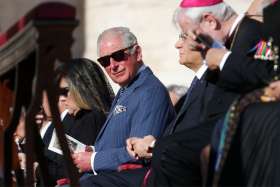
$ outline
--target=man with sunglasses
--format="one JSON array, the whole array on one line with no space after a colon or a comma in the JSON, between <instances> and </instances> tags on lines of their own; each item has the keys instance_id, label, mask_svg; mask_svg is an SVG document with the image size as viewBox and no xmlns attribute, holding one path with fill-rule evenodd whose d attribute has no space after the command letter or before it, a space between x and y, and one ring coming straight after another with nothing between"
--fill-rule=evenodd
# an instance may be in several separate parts
<instances>
[{"instance_id":1,"label":"man with sunglasses","mask_svg":"<svg viewBox=\"0 0 280 187\"><path fill-rule=\"evenodd\" d=\"M104 182L113 180L120 184L120 186L137 182L141 183L141 177L145 170L141 170L139 175L133 175L137 177L131 180L126 177L114 177L113 171L117 171L120 165L130 163L140 165L143 163L130 156L126 149L126 139L130 137L143 137L150 134L157 138L162 133L166 126L172 121L175 116L175 112L166 89L164 85L155 77L149 67L145 66L142 60L142 54L141 49L134 34L127 28L123 27L114 27L106 30L100 34L97 44L98 52L98 61L105 69L110 78L121 87L114 100L109 114L106 121L98 135L96 140L94 152L86 152L78 153L73 155L74 161L79 171L88 172L92 172L98 176L91 175L83 176L80 181L82 186L94 185L97 179ZM110 180L103 180L104 176L106 179L110 178ZM106 186L110 185L106 183Z\"/></svg>"}]
</instances>

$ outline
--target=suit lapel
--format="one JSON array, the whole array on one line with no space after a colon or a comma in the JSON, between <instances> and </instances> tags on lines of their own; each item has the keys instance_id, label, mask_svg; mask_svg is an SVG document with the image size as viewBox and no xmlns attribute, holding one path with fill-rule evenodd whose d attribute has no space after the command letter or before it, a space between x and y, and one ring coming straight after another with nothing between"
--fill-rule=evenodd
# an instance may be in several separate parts
<instances>
[{"instance_id":1,"label":"suit lapel","mask_svg":"<svg viewBox=\"0 0 280 187\"><path fill-rule=\"evenodd\" d=\"M175 130L177 125L184 115L188 110L193 103L198 99L200 99L199 96L204 93L204 90L206 86L207 82L205 81L206 75L206 71L201 78L194 87L191 94L189 100L188 98L187 103L184 103L184 104L180 110L176 118L173 122L171 127L167 130L169 134L173 133Z\"/></svg>"},{"instance_id":2,"label":"suit lapel","mask_svg":"<svg viewBox=\"0 0 280 187\"><path fill-rule=\"evenodd\" d=\"M120 94L120 90L119 90L116 96L113 101L109 114L107 117L107 118L99 133L98 134L97 139L96 137L96 142L98 141L103 133L103 132L105 129L109 121L113 114L115 107L116 104L119 96Z\"/></svg>"},{"instance_id":3,"label":"suit lapel","mask_svg":"<svg viewBox=\"0 0 280 187\"><path fill-rule=\"evenodd\" d=\"M132 82L125 90L125 92L124 92L122 97L120 98L119 103L120 104L124 103L128 98L129 100L129 97L138 87L142 85L145 79L151 74L152 74L152 70L151 72L150 68L146 67L146 69L139 73Z\"/></svg>"},{"instance_id":4,"label":"suit lapel","mask_svg":"<svg viewBox=\"0 0 280 187\"><path fill-rule=\"evenodd\" d=\"M190 95L190 96L186 103L184 104L179 112L179 113L175 121L175 123L177 123L185 113L191 105L197 98L201 92L200 89L201 88L200 84L201 86L200 79L193 89L191 94Z\"/></svg>"},{"instance_id":5,"label":"suit lapel","mask_svg":"<svg viewBox=\"0 0 280 187\"><path fill-rule=\"evenodd\" d=\"M136 89L143 84L144 80L151 74L152 74L152 71L147 66L147 68L138 74L133 81L125 90L121 98L119 98L118 104L117 102L120 92L120 90L119 90L117 95L114 100L109 114L97 137L96 140L96 142L100 139L105 129L113 115L115 107L120 104L120 105L124 104L129 97L135 90Z\"/></svg>"}]
</instances>

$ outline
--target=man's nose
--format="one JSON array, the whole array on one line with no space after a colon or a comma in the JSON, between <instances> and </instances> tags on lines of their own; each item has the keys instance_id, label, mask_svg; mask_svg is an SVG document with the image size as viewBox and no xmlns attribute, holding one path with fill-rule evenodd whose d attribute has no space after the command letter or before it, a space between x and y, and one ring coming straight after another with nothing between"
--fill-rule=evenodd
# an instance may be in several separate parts
<instances>
[{"instance_id":1,"label":"man's nose","mask_svg":"<svg viewBox=\"0 0 280 187\"><path fill-rule=\"evenodd\" d=\"M118 67L118 63L120 62L115 61L111 56L110 61L110 65L112 69L114 69Z\"/></svg>"}]
</instances>

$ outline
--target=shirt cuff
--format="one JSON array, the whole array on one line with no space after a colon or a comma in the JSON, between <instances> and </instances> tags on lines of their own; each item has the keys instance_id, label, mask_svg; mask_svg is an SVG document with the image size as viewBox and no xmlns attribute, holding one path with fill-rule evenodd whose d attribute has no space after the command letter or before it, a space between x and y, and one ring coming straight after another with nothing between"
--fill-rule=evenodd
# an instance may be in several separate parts
<instances>
[{"instance_id":1,"label":"shirt cuff","mask_svg":"<svg viewBox=\"0 0 280 187\"><path fill-rule=\"evenodd\" d=\"M93 152L91 156L91 164L92 170L95 176L96 174L97 176L97 173L94 169L94 162L95 156L97 152Z\"/></svg>"},{"instance_id":2,"label":"shirt cuff","mask_svg":"<svg viewBox=\"0 0 280 187\"><path fill-rule=\"evenodd\" d=\"M222 71L223 68L229 55L231 54L231 51L229 51L225 53L219 65L220 70Z\"/></svg>"}]
</instances>

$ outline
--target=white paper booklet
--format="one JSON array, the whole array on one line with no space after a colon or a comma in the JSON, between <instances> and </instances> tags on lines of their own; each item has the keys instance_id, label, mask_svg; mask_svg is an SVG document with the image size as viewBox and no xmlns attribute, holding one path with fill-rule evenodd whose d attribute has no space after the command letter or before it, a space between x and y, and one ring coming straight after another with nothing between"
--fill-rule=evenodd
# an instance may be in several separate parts
<instances>
[{"instance_id":1,"label":"white paper booklet","mask_svg":"<svg viewBox=\"0 0 280 187\"><path fill-rule=\"evenodd\" d=\"M85 151L86 145L74 138L66 134L66 139L68 143L69 148L71 153L76 153ZM62 149L61 149L58 138L57 137L56 132L54 129L50 143L48 147L48 149L61 155L63 155Z\"/></svg>"}]
</instances>

